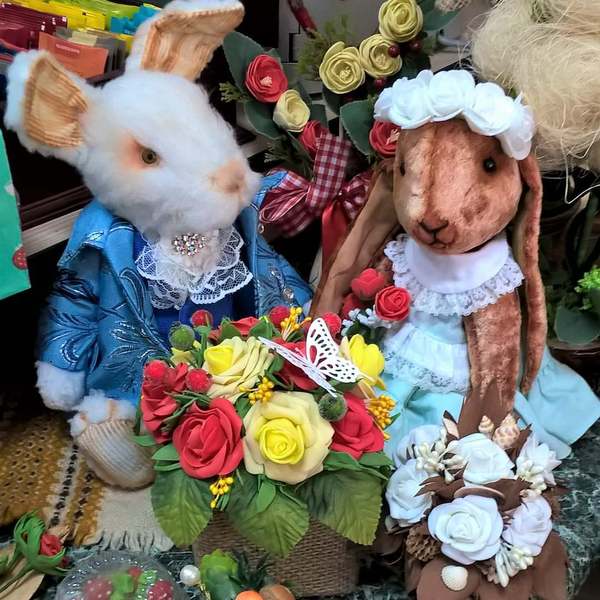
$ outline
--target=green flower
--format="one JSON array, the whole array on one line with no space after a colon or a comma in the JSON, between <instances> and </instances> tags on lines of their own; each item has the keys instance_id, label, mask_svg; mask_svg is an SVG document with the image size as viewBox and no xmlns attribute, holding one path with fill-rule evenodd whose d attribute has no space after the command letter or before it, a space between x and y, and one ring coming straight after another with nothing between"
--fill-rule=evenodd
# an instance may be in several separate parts
<instances>
[{"instance_id":1,"label":"green flower","mask_svg":"<svg viewBox=\"0 0 600 600\"><path fill-rule=\"evenodd\" d=\"M591 309L593 306L592 300L590 299L589 295L596 290L600 290L600 267L594 267L592 270L584 274L583 278L579 280L578 285L575 289L575 291L585 296L583 300L583 309Z\"/></svg>"}]
</instances>

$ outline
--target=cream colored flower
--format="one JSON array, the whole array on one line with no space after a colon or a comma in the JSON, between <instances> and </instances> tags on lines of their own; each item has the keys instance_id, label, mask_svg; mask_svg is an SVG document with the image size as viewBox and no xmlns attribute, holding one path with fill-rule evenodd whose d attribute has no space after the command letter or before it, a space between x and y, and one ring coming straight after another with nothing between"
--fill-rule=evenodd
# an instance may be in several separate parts
<instances>
[{"instance_id":1,"label":"cream colored flower","mask_svg":"<svg viewBox=\"0 0 600 600\"><path fill-rule=\"evenodd\" d=\"M423 14L421 9L415 0L388 0L382 4L379 13L379 29L381 34L389 40L402 43L414 39L421 30L423 25Z\"/></svg>"},{"instance_id":2,"label":"cream colored flower","mask_svg":"<svg viewBox=\"0 0 600 600\"><path fill-rule=\"evenodd\" d=\"M244 440L244 458L247 471L253 474L263 474L271 479L294 485L300 483L322 471L324 460L328 453L334 431L330 423L320 416L318 406L311 394L299 392L275 392L267 403L257 402L250 410L244 419L246 434Z\"/></svg>"},{"instance_id":3,"label":"cream colored flower","mask_svg":"<svg viewBox=\"0 0 600 600\"><path fill-rule=\"evenodd\" d=\"M205 361L203 368L212 376L213 384L207 394L213 398L223 396L234 402L245 390L253 388L256 383L269 367L273 360L273 355L269 353L268 349L255 338L250 338L245 341L238 337L223 341L217 345L207 349L205 353Z\"/></svg>"},{"instance_id":4,"label":"cream colored flower","mask_svg":"<svg viewBox=\"0 0 600 600\"><path fill-rule=\"evenodd\" d=\"M292 132L301 132L304 128L310 118L310 109L304 101L298 91L293 89L287 91L282 94L276 104L273 117L274 122L282 128Z\"/></svg>"},{"instance_id":5,"label":"cream colored flower","mask_svg":"<svg viewBox=\"0 0 600 600\"><path fill-rule=\"evenodd\" d=\"M367 38L360 44L359 51L361 62L365 70L371 77L376 78L388 77L400 71L402 64L401 56L393 57L389 55L389 49L392 44L392 42L379 34L375 34Z\"/></svg>"},{"instance_id":6,"label":"cream colored flower","mask_svg":"<svg viewBox=\"0 0 600 600\"><path fill-rule=\"evenodd\" d=\"M366 76L358 49L354 47L347 47L344 43L340 41L331 46L325 55L319 69L319 74L322 81L325 86L336 94L346 94L358 88L365 82Z\"/></svg>"}]
</instances>

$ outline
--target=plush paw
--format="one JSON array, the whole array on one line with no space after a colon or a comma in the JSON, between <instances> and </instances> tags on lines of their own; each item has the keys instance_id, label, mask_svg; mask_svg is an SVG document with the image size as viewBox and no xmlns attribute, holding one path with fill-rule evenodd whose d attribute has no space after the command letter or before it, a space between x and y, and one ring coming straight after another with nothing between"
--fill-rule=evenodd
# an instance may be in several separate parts
<instances>
[{"instance_id":1,"label":"plush paw","mask_svg":"<svg viewBox=\"0 0 600 600\"><path fill-rule=\"evenodd\" d=\"M92 392L78 407L79 411L70 422L72 434L83 453L90 468L104 481L110 484L127 489L138 489L150 484L154 478L154 472L149 450L136 444L133 438L133 425L136 409L128 402L115 400L105 397L101 392Z\"/></svg>"},{"instance_id":2,"label":"plush paw","mask_svg":"<svg viewBox=\"0 0 600 600\"><path fill-rule=\"evenodd\" d=\"M83 371L73 372L60 369L49 363L39 361L36 363L37 371L37 387L45 405L49 408L55 410L69 411L74 409L77 404L82 400L84 393L84 386L85 374Z\"/></svg>"}]
</instances>

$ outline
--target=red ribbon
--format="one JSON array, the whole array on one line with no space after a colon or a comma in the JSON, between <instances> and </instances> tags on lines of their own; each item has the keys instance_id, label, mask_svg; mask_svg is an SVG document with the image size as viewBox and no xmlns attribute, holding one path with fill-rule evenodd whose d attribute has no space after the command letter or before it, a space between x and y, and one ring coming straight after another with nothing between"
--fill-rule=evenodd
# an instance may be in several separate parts
<instances>
[{"instance_id":1,"label":"red ribbon","mask_svg":"<svg viewBox=\"0 0 600 600\"><path fill-rule=\"evenodd\" d=\"M303 30L311 37L316 30L317 32L317 27L308 10L306 9L302 0L288 0L288 4L294 16Z\"/></svg>"}]
</instances>

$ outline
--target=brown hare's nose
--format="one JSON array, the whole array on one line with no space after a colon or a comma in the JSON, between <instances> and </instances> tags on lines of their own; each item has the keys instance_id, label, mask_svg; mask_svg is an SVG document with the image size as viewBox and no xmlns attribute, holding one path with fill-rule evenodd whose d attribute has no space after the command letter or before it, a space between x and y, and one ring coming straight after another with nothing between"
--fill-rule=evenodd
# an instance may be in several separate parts
<instances>
[{"instance_id":1,"label":"brown hare's nose","mask_svg":"<svg viewBox=\"0 0 600 600\"><path fill-rule=\"evenodd\" d=\"M423 243L429 245L436 245L441 243L442 245L451 240L439 239L445 237L452 237L452 233L448 229L449 221L447 220L441 220L430 219L419 221L413 235ZM449 235L444 235L446 231Z\"/></svg>"},{"instance_id":2,"label":"brown hare's nose","mask_svg":"<svg viewBox=\"0 0 600 600\"><path fill-rule=\"evenodd\" d=\"M419 222L419 225L425 232L434 236L443 229L448 226L449 222L446 220L436 222L431 219L428 223L425 219Z\"/></svg>"}]
</instances>

